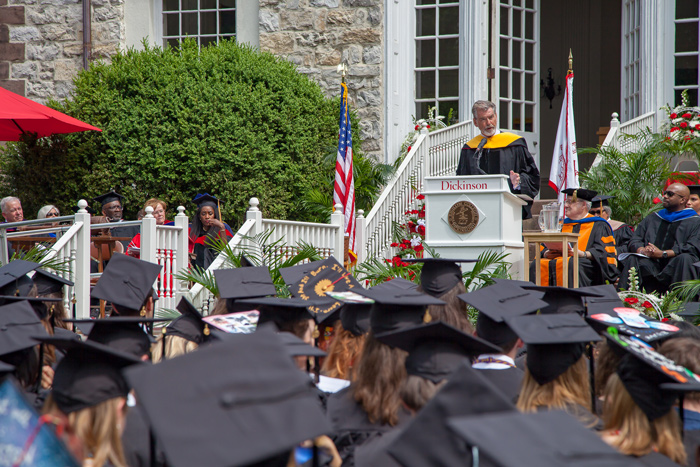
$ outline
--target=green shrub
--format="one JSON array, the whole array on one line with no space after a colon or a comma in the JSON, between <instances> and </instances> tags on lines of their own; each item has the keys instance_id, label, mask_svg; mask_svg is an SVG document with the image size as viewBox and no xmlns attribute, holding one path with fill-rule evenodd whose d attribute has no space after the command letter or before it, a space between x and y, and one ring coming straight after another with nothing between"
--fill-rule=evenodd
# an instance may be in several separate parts
<instances>
[{"instance_id":1,"label":"green shrub","mask_svg":"<svg viewBox=\"0 0 700 467\"><path fill-rule=\"evenodd\" d=\"M131 219L149 197L163 198L173 209L182 203L193 213L191 200L197 193L208 192L222 199L222 217L234 225L243 219L251 196L259 197L265 217L308 221L299 205L304 193L325 183L327 174L320 170L327 147L337 145L339 98L326 99L317 84L297 72L294 65L269 53L260 53L247 46L228 41L201 49L190 39L178 49L147 48L142 51L129 50L113 57L111 64L95 63L76 78L72 98L62 103L51 102L52 107L101 128L103 133L85 132L36 140L30 136L18 144L10 144L0 154L3 191L21 197L28 218L43 204L57 204L63 212L81 198L89 199L113 188L126 196L125 208Z\"/></svg>"}]
</instances>

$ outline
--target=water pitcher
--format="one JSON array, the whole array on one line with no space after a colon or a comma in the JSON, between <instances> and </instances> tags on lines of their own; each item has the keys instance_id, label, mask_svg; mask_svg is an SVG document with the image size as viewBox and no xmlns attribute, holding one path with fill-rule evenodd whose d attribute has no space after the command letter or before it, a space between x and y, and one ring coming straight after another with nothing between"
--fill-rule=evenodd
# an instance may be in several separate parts
<instances>
[{"instance_id":1,"label":"water pitcher","mask_svg":"<svg viewBox=\"0 0 700 467\"><path fill-rule=\"evenodd\" d=\"M540 228L543 232L548 233L558 232L562 229L559 220L560 205L557 201L549 204L542 206L538 219Z\"/></svg>"}]
</instances>

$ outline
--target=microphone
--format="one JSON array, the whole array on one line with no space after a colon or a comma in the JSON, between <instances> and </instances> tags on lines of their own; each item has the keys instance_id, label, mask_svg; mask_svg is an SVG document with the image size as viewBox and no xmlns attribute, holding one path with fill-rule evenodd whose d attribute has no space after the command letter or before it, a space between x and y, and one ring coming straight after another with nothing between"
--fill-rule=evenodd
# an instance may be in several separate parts
<instances>
[{"instance_id":1,"label":"microphone","mask_svg":"<svg viewBox=\"0 0 700 467\"><path fill-rule=\"evenodd\" d=\"M487 142L487 138L482 138L482 139L476 149L476 152L481 152L486 144Z\"/></svg>"},{"instance_id":2,"label":"microphone","mask_svg":"<svg viewBox=\"0 0 700 467\"><path fill-rule=\"evenodd\" d=\"M480 160L483 153L483 149L487 142L487 138L484 137L479 143L476 149L474 157L475 159L475 169L481 174L486 174L486 173L480 166Z\"/></svg>"}]
</instances>

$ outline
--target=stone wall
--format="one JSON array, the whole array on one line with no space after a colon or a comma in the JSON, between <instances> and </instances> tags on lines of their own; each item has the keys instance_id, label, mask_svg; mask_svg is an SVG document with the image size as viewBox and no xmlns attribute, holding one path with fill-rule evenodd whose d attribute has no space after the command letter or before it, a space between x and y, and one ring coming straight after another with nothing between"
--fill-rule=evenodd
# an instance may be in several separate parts
<instances>
[{"instance_id":1,"label":"stone wall","mask_svg":"<svg viewBox=\"0 0 700 467\"><path fill-rule=\"evenodd\" d=\"M359 134L363 141L362 149L367 154L382 159L384 117L383 104L384 100L383 77L384 50L383 45L383 23L384 9L382 0L260 0L260 49L285 58L298 66L298 70L318 82L327 96L338 96L340 91L340 76L335 70L342 61L348 64L349 70L347 78L351 108L356 110L361 120Z\"/></svg>"},{"instance_id":2,"label":"stone wall","mask_svg":"<svg viewBox=\"0 0 700 467\"><path fill-rule=\"evenodd\" d=\"M60 99L67 97L72 89L72 80L83 67L83 6L81 0L0 0L0 85L39 102L45 103L49 98ZM124 47L124 11L123 0L91 0L92 11L91 18L92 45L90 60L107 59Z\"/></svg>"}]
</instances>

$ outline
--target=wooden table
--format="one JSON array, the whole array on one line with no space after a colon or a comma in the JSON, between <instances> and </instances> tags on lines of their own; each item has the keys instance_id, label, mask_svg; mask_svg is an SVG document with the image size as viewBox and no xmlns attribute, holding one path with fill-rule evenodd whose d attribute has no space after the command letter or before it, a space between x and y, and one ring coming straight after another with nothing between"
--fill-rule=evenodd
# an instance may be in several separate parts
<instances>
[{"instance_id":1,"label":"wooden table","mask_svg":"<svg viewBox=\"0 0 700 467\"><path fill-rule=\"evenodd\" d=\"M541 252L538 244L546 242L561 242L562 246L563 275L563 287L568 287L568 264L569 260L567 243L571 243L573 251L577 254L573 254L573 288L579 288L579 271L578 244L579 234L566 232L523 232L524 241L525 269L525 281L529 281L529 266L530 262L529 253L529 247L530 243L535 243L536 284L541 286L541 271L540 266Z\"/></svg>"}]
</instances>

